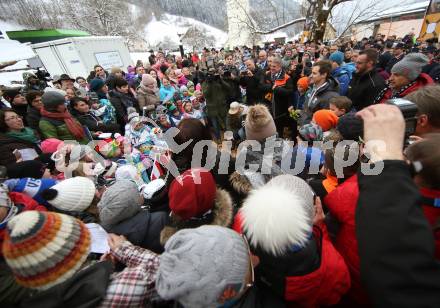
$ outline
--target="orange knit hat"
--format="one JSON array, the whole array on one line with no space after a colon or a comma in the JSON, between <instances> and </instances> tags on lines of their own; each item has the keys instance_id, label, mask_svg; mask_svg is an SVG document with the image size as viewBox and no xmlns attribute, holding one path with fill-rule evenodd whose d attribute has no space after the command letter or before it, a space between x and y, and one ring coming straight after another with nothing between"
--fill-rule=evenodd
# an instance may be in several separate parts
<instances>
[{"instance_id":1,"label":"orange knit hat","mask_svg":"<svg viewBox=\"0 0 440 308\"><path fill-rule=\"evenodd\" d=\"M324 132L336 127L336 126L338 122L338 118L336 114L332 111L331 110L323 109L324 110L319 110L314 113L313 116L313 120L316 124L320 126Z\"/></svg>"},{"instance_id":2,"label":"orange knit hat","mask_svg":"<svg viewBox=\"0 0 440 308\"><path fill-rule=\"evenodd\" d=\"M309 78L307 77L303 77L299 79L297 83L298 86L305 90L307 90L309 86Z\"/></svg>"}]
</instances>

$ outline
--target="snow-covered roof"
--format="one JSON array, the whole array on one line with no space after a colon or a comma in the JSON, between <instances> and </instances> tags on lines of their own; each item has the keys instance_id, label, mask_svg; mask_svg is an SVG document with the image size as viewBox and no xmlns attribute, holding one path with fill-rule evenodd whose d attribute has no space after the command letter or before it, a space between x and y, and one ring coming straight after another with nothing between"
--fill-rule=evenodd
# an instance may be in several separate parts
<instances>
[{"instance_id":1,"label":"snow-covered roof","mask_svg":"<svg viewBox=\"0 0 440 308\"><path fill-rule=\"evenodd\" d=\"M389 9L387 9L369 18L363 20L359 23L364 23L379 20L393 17L397 17L410 14L419 13L425 12L427 7L429 6L430 1L424 1L422 2L414 3L406 5L394 7Z\"/></svg>"}]
</instances>

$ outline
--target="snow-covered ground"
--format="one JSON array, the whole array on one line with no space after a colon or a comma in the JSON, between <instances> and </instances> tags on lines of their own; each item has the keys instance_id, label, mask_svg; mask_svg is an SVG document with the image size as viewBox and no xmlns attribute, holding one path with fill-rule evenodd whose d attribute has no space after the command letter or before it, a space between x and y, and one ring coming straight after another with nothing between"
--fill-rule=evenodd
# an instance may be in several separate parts
<instances>
[{"instance_id":1,"label":"snow-covered ground","mask_svg":"<svg viewBox=\"0 0 440 308\"><path fill-rule=\"evenodd\" d=\"M149 22L145 28L146 37L145 37L150 46L159 47L166 37L172 42L179 46L179 38L178 34L184 34L190 26L195 26L204 32L208 35L213 35L216 39L216 47L223 47L227 40L227 33L217 28L208 25L192 18L183 17L169 14L163 14L161 19L157 20L153 15L153 19Z\"/></svg>"},{"instance_id":2,"label":"snow-covered ground","mask_svg":"<svg viewBox=\"0 0 440 308\"><path fill-rule=\"evenodd\" d=\"M6 33L4 32L8 31L21 30L25 29L25 27L20 25L13 22L8 22L1 20L0 21L0 30L3 34L3 37L7 38L5 37Z\"/></svg>"}]
</instances>

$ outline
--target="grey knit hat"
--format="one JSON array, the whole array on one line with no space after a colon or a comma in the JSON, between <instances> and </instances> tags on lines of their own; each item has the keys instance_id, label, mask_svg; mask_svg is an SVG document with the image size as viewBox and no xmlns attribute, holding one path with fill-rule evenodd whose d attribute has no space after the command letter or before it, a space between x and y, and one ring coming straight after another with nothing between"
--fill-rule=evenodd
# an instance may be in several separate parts
<instances>
[{"instance_id":1,"label":"grey knit hat","mask_svg":"<svg viewBox=\"0 0 440 308\"><path fill-rule=\"evenodd\" d=\"M404 76L411 81L413 81L418 78L422 71L423 66L427 65L429 61L427 56L421 53L410 53L404 57L401 61L397 63L392 67L391 72L397 74Z\"/></svg>"},{"instance_id":2,"label":"grey knit hat","mask_svg":"<svg viewBox=\"0 0 440 308\"><path fill-rule=\"evenodd\" d=\"M116 182L105 191L99 203L98 204L99 216L101 223L104 228L108 228L120 222L132 217L141 210L142 200L137 186L133 181L127 180L121 180Z\"/></svg>"},{"instance_id":3,"label":"grey knit hat","mask_svg":"<svg viewBox=\"0 0 440 308\"><path fill-rule=\"evenodd\" d=\"M165 246L165 251L160 257L160 265L157 273L156 288L160 296L167 300L176 300L185 307L197 308L202 307L217 307L223 304L220 298L230 287L238 293L244 286L250 266L250 258L248 248L243 238L233 230L218 226L205 225L195 229L185 229L178 232L169 239Z\"/></svg>"},{"instance_id":4,"label":"grey knit hat","mask_svg":"<svg viewBox=\"0 0 440 308\"><path fill-rule=\"evenodd\" d=\"M44 105L44 108L49 111L52 110L56 109L56 107L65 103L65 97L61 94L57 92L53 91L47 91L49 92L45 92L41 98Z\"/></svg>"}]
</instances>

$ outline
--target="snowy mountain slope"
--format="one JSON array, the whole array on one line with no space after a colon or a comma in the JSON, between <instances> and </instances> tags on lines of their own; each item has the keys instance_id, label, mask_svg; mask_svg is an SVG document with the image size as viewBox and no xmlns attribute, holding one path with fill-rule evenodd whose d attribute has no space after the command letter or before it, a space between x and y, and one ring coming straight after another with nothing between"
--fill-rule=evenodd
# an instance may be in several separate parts
<instances>
[{"instance_id":1,"label":"snowy mountain slope","mask_svg":"<svg viewBox=\"0 0 440 308\"><path fill-rule=\"evenodd\" d=\"M171 42L177 46L179 45L179 38L178 34L184 34L191 26L195 26L207 35L213 36L215 39L215 43L216 47L220 47L224 45L227 39L227 33L221 30L194 19L190 18L167 14L163 14L161 20L157 20L153 15L153 19L149 22L145 28L145 38L148 43L153 49L161 46L165 42ZM186 49L192 46L185 46Z\"/></svg>"}]
</instances>

